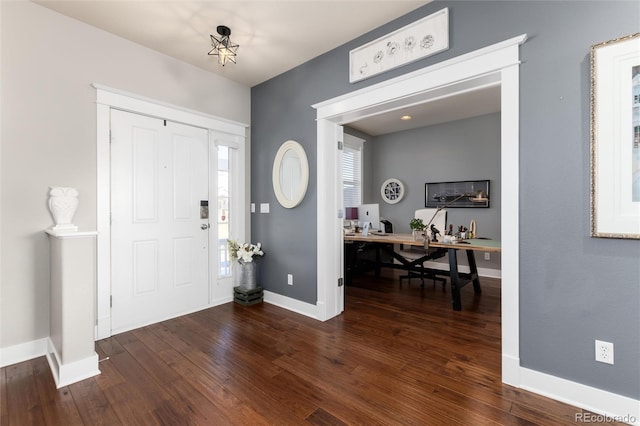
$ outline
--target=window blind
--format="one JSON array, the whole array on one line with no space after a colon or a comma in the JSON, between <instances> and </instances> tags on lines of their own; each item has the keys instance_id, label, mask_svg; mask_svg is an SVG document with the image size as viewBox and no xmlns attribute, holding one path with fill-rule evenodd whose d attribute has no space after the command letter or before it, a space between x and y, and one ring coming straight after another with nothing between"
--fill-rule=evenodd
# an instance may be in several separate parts
<instances>
[{"instance_id":1,"label":"window blind","mask_svg":"<svg viewBox=\"0 0 640 426\"><path fill-rule=\"evenodd\" d=\"M358 207L362 202L362 158L363 140L345 134L345 138L343 152L343 181L344 207Z\"/></svg>"}]
</instances>

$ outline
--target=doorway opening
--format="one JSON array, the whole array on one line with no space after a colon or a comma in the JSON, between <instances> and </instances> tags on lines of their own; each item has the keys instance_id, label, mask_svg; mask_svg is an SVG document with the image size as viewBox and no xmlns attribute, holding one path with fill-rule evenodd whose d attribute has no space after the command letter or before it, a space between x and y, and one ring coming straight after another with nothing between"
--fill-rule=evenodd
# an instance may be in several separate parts
<instances>
[{"instance_id":1,"label":"doorway opening","mask_svg":"<svg viewBox=\"0 0 640 426\"><path fill-rule=\"evenodd\" d=\"M342 211L341 184L341 166L336 141L342 140L342 125L367 117L495 85L501 85L501 171L502 190L501 194L502 276L501 302L502 322L502 382L518 386L519 382L519 139L519 46L526 41L526 34L505 41L357 91L314 105L317 111L318 168L318 239L318 264L324 267L318 269L317 285L318 289L317 319L326 320L340 314L344 308L344 288L338 285L343 275L343 251L342 214L335 214Z\"/></svg>"}]
</instances>

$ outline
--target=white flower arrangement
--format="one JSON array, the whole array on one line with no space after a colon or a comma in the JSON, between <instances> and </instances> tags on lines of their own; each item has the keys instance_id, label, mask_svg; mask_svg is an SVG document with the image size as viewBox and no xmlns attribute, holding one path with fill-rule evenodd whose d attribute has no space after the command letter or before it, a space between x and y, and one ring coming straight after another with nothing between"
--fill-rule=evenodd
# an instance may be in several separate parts
<instances>
[{"instance_id":1,"label":"white flower arrangement","mask_svg":"<svg viewBox=\"0 0 640 426\"><path fill-rule=\"evenodd\" d=\"M230 254L232 260L237 260L241 263L245 263L252 262L255 257L260 257L264 255L262 248L261 243L254 244L250 243L240 243L236 241L232 240L227 240L227 243Z\"/></svg>"}]
</instances>

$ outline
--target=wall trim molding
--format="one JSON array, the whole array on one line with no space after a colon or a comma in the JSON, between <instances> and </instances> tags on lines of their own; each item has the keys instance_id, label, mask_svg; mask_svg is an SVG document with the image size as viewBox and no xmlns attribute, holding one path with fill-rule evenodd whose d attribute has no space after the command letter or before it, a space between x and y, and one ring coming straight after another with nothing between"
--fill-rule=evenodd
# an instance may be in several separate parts
<instances>
[{"instance_id":1,"label":"wall trim molding","mask_svg":"<svg viewBox=\"0 0 640 426\"><path fill-rule=\"evenodd\" d=\"M42 338L3 348L0 348L0 368L4 367L46 355L47 351L47 342L49 337Z\"/></svg>"},{"instance_id":2,"label":"wall trim molding","mask_svg":"<svg viewBox=\"0 0 640 426\"><path fill-rule=\"evenodd\" d=\"M521 367L519 373L521 382L519 387L537 394L565 403L608 417L618 419L622 422L635 425L640 425L640 400L637 400L561 378L526 368ZM608 423L607 420L598 423Z\"/></svg>"},{"instance_id":3,"label":"wall trim molding","mask_svg":"<svg viewBox=\"0 0 640 426\"><path fill-rule=\"evenodd\" d=\"M275 293L270 291L264 290L264 302L277 306L314 319L318 319L317 312L319 308L315 305Z\"/></svg>"},{"instance_id":4,"label":"wall trim molding","mask_svg":"<svg viewBox=\"0 0 640 426\"><path fill-rule=\"evenodd\" d=\"M440 77L441 71L448 73L451 67L466 63L469 61L479 59L484 62L484 58L494 53L501 54L502 51L513 46L518 46L524 43L527 38L526 33L518 36L458 56L399 76L385 81L314 104L311 106L319 112L317 118L328 118L337 116L346 110L353 109L352 105L361 95L368 96L373 89L384 92L388 89L395 91L397 86L408 80L412 80L425 74L436 74ZM501 67L500 63L492 64L490 62L480 70L473 71L477 75L488 73ZM414 90L407 94L413 94ZM449 81L453 78L448 77ZM388 96L385 92L385 97Z\"/></svg>"},{"instance_id":5,"label":"wall trim molding","mask_svg":"<svg viewBox=\"0 0 640 426\"><path fill-rule=\"evenodd\" d=\"M319 320L326 320L340 314L344 307L344 290L334 284L343 274L342 255L344 242L340 214L343 210L339 153L336 148L336 138L342 134L342 126L361 118L373 116L409 105L416 105L438 99L460 95L486 87L501 86L501 156L502 202L501 207L502 263L501 309L502 313L502 359L514 360L519 366L519 265L519 215L512 213L519 211L519 125L520 85L519 81L520 47L528 37L524 34L504 41L347 94L312 105L316 109L317 127L317 261L324 266L317 272L318 306L325 307ZM515 368L504 368L502 372L502 382L518 386L520 377Z\"/></svg>"},{"instance_id":6,"label":"wall trim molding","mask_svg":"<svg viewBox=\"0 0 640 426\"><path fill-rule=\"evenodd\" d=\"M47 340L47 350L46 357L56 385L57 389L92 377L101 373L98 367L98 354L95 352L91 355L85 358L66 363L62 362L53 342L49 337Z\"/></svg>"}]
</instances>

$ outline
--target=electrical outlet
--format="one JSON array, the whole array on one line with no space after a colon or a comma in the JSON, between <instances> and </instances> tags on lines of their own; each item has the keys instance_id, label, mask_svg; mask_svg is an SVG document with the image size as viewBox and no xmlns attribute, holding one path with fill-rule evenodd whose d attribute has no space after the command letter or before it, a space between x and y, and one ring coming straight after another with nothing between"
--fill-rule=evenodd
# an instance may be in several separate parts
<instances>
[{"instance_id":1,"label":"electrical outlet","mask_svg":"<svg viewBox=\"0 0 640 426\"><path fill-rule=\"evenodd\" d=\"M595 340L595 360L599 362L610 364L614 365L614 347L613 343Z\"/></svg>"},{"instance_id":2,"label":"electrical outlet","mask_svg":"<svg viewBox=\"0 0 640 426\"><path fill-rule=\"evenodd\" d=\"M488 261L489 259L490 261L490 254L489 252L485 252L484 255L484 260Z\"/></svg>"},{"instance_id":3,"label":"electrical outlet","mask_svg":"<svg viewBox=\"0 0 640 426\"><path fill-rule=\"evenodd\" d=\"M287 284L289 285L293 285L293 275L291 274L287 274Z\"/></svg>"}]
</instances>

